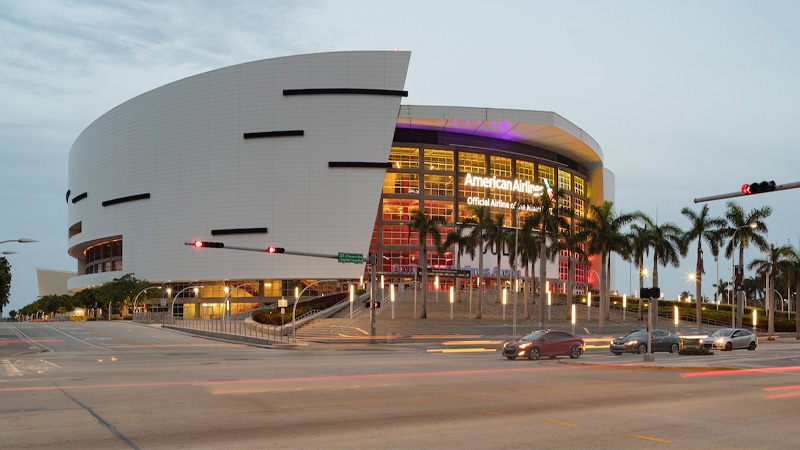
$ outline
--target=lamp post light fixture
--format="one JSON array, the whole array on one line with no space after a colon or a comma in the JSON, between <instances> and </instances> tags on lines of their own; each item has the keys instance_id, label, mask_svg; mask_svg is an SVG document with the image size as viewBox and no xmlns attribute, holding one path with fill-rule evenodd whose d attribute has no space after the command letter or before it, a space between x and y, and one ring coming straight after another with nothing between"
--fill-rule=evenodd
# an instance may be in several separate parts
<instances>
[{"instance_id":1,"label":"lamp post light fixture","mask_svg":"<svg viewBox=\"0 0 800 450\"><path fill-rule=\"evenodd\" d=\"M453 316L454 298L454 286L451 286L450 289L450 319L453 320Z\"/></svg>"},{"instance_id":2,"label":"lamp post light fixture","mask_svg":"<svg viewBox=\"0 0 800 450\"><path fill-rule=\"evenodd\" d=\"M502 293L502 319L505 320L506 311L507 297L507 292L506 288L503 288Z\"/></svg>"},{"instance_id":3,"label":"lamp post light fixture","mask_svg":"<svg viewBox=\"0 0 800 450\"><path fill-rule=\"evenodd\" d=\"M134 320L135 318L137 301L140 295L148 290L155 289L162 289L162 287L160 286L152 286L146 288L142 290L135 296L133 304L133 310Z\"/></svg>"},{"instance_id":4,"label":"lamp post light fixture","mask_svg":"<svg viewBox=\"0 0 800 450\"><path fill-rule=\"evenodd\" d=\"M395 284L390 284L390 301L391 305L392 319L395 319Z\"/></svg>"},{"instance_id":5,"label":"lamp post light fixture","mask_svg":"<svg viewBox=\"0 0 800 450\"><path fill-rule=\"evenodd\" d=\"M437 275L436 274L435 279L434 285L436 292L436 300L435 300L438 304L439 288L439 276Z\"/></svg>"},{"instance_id":6,"label":"lamp post light fixture","mask_svg":"<svg viewBox=\"0 0 800 450\"><path fill-rule=\"evenodd\" d=\"M622 302L623 310L623 322L626 321L627 302L627 295L625 294L624 293Z\"/></svg>"},{"instance_id":7,"label":"lamp post light fixture","mask_svg":"<svg viewBox=\"0 0 800 450\"><path fill-rule=\"evenodd\" d=\"M355 290L355 285L351 283L349 291L349 304L350 308L349 310L350 314L350 318L352 318L353 312L353 306Z\"/></svg>"}]
</instances>

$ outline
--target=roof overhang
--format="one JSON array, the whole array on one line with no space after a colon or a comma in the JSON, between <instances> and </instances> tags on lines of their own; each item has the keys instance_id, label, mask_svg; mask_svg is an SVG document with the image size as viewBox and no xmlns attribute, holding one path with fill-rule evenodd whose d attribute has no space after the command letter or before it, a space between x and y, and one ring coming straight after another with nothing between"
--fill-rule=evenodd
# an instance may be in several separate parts
<instances>
[{"instance_id":1,"label":"roof overhang","mask_svg":"<svg viewBox=\"0 0 800 450\"><path fill-rule=\"evenodd\" d=\"M548 150L571 159L589 168L595 168L603 165L603 154L600 147L594 139L574 124L554 112L461 107L401 105L397 122L397 128L406 128L442 131L500 139L524 144Z\"/></svg>"}]
</instances>

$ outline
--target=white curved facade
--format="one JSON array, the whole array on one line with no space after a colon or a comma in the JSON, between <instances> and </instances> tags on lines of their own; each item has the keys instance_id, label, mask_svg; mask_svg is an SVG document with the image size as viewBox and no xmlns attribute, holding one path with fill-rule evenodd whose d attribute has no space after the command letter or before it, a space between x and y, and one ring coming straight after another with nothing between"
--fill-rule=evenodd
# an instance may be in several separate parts
<instances>
[{"instance_id":1,"label":"white curved facade","mask_svg":"<svg viewBox=\"0 0 800 450\"><path fill-rule=\"evenodd\" d=\"M441 152L451 148L456 167L432 175L458 180L463 174L458 165L460 153L482 153L488 176L494 158L508 158L514 175L520 163L550 166L557 180L561 172L581 181L580 192L572 192L575 200L589 205L613 199L614 175L603 166L603 154L598 144L579 127L553 112L434 106L400 106L411 53L370 51L301 55L241 64L190 77L156 89L125 102L97 119L76 140L69 155L68 218L70 255L78 260L78 275L68 280L71 292L106 282L130 272L155 284L257 280L353 280L364 273L364 264L343 264L331 259L212 249L197 249L183 244L194 240L221 241L227 246L262 248L272 245L296 252L324 254L376 252L382 261L390 256L410 259L410 230L401 231L405 220L386 216L387 202L450 203L451 224L459 220L463 200L457 186L449 195L427 192L425 158L429 142L415 142L422 167L418 174L387 168L394 145L409 145L408 137L419 131ZM407 176L420 180L415 191L389 195L385 180ZM548 278L559 279L558 264L548 269ZM496 257L486 255L487 265Z\"/></svg>"},{"instance_id":2,"label":"white curved facade","mask_svg":"<svg viewBox=\"0 0 800 450\"><path fill-rule=\"evenodd\" d=\"M401 96L349 94L319 95L283 95L286 89L346 88L402 91L410 57L410 52L342 52L277 58L233 66L194 76L150 91L124 103L98 118L76 139L69 156L68 222L70 227L69 253L78 259L78 276L68 282L71 290L103 283L128 272L154 282L235 279L327 278L358 278L364 265L342 264L334 260L220 250L198 250L183 244L196 239L218 241L211 230L267 228L267 233L225 235L227 245L263 248L271 244L298 251L334 254L340 252L367 253L384 174L381 170L354 168L328 168L329 161L387 161ZM84 250L91 244L122 237L122 270L86 274ZM303 130L302 136L243 139L245 133ZM105 201L146 194L150 197L103 207Z\"/></svg>"}]
</instances>

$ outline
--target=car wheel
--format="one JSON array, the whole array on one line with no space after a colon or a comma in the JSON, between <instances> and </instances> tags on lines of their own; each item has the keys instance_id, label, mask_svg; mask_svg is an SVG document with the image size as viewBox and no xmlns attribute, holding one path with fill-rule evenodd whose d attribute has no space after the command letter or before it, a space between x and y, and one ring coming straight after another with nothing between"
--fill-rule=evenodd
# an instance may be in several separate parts
<instances>
[{"instance_id":1,"label":"car wheel","mask_svg":"<svg viewBox=\"0 0 800 450\"><path fill-rule=\"evenodd\" d=\"M540 357L540 352L538 348L532 348L529 353L528 358L532 360L538 360Z\"/></svg>"},{"instance_id":2,"label":"car wheel","mask_svg":"<svg viewBox=\"0 0 800 450\"><path fill-rule=\"evenodd\" d=\"M641 344L638 346L637 353L642 354L646 353L647 351L647 345L645 344Z\"/></svg>"},{"instance_id":3,"label":"car wheel","mask_svg":"<svg viewBox=\"0 0 800 450\"><path fill-rule=\"evenodd\" d=\"M570 354L570 358L574 359L578 359L581 355L581 351L580 347L576 347L578 346L572 348Z\"/></svg>"},{"instance_id":4,"label":"car wheel","mask_svg":"<svg viewBox=\"0 0 800 450\"><path fill-rule=\"evenodd\" d=\"M732 344L733 343L729 342L725 344L724 350L727 351L731 351L733 349Z\"/></svg>"},{"instance_id":5,"label":"car wheel","mask_svg":"<svg viewBox=\"0 0 800 450\"><path fill-rule=\"evenodd\" d=\"M515 360L516 358L516 356L514 355L508 355L506 356L508 360Z\"/></svg>"},{"instance_id":6,"label":"car wheel","mask_svg":"<svg viewBox=\"0 0 800 450\"><path fill-rule=\"evenodd\" d=\"M751 341L750 346L749 344L748 350L752 351L756 349L756 343L753 341Z\"/></svg>"},{"instance_id":7,"label":"car wheel","mask_svg":"<svg viewBox=\"0 0 800 450\"><path fill-rule=\"evenodd\" d=\"M623 353L621 352L612 352L615 356L619 356Z\"/></svg>"},{"instance_id":8,"label":"car wheel","mask_svg":"<svg viewBox=\"0 0 800 450\"><path fill-rule=\"evenodd\" d=\"M678 353L680 349L678 344L674 343L671 346L670 352L673 353Z\"/></svg>"}]
</instances>

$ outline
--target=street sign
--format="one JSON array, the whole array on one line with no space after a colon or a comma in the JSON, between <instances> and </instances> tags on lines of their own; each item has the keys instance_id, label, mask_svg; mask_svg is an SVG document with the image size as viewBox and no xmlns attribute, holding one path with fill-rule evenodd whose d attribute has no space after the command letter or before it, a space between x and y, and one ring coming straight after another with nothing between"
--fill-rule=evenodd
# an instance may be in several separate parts
<instances>
[{"instance_id":1,"label":"street sign","mask_svg":"<svg viewBox=\"0 0 800 450\"><path fill-rule=\"evenodd\" d=\"M470 270L462 270L439 268L428 268L428 274L435 276L437 275L441 277L448 278L470 278Z\"/></svg>"},{"instance_id":2,"label":"street sign","mask_svg":"<svg viewBox=\"0 0 800 450\"><path fill-rule=\"evenodd\" d=\"M363 263L363 254L350 253L338 252L338 263Z\"/></svg>"}]
</instances>

